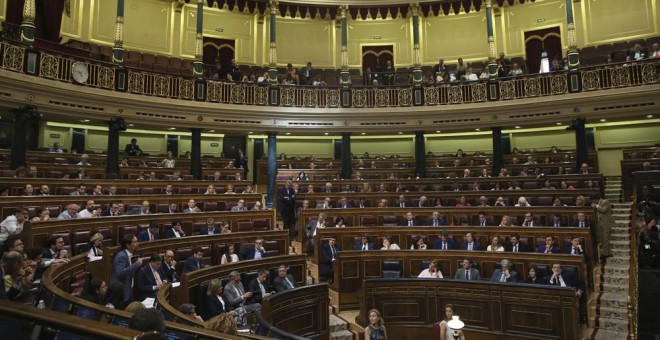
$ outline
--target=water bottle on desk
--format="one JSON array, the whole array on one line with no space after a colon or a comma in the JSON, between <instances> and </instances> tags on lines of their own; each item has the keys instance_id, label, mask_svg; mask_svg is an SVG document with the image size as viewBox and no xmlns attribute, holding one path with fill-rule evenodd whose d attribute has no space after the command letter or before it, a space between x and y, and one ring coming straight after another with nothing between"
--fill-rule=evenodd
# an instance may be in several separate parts
<instances>
[{"instance_id":1,"label":"water bottle on desk","mask_svg":"<svg viewBox=\"0 0 660 340\"><path fill-rule=\"evenodd\" d=\"M44 301L45 300L39 300L37 307L39 309L46 309L46 305Z\"/></svg>"}]
</instances>

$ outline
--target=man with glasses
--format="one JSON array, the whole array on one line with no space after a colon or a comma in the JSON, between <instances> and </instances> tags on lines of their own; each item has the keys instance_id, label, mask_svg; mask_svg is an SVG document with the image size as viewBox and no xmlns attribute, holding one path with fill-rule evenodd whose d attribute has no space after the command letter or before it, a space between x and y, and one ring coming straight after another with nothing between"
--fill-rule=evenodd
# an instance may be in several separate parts
<instances>
[{"instance_id":1,"label":"man with glasses","mask_svg":"<svg viewBox=\"0 0 660 340\"><path fill-rule=\"evenodd\" d=\"M264 246L263 247L264 241L262 237L256 237L254 246L246 247L238 254L240 259L241 260L245 260L260 259L264 257L266 252Z\"/></svg>"}]
</instances>

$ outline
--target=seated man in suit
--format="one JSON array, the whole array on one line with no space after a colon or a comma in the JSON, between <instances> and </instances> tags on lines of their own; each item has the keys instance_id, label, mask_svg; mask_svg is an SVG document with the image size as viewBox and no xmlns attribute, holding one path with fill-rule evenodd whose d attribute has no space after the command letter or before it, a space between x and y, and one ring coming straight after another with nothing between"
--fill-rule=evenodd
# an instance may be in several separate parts
<instances>
[{"instance_id":1,"label":"seated man in suit","mask_svg":"<svg viewBox=\"0 0 660 340\"><path fill-rule=\"evenodd\" d=\"M555 245L555 242L553 237L551 236L547 236L546 238L545 245L540 245L542 246L537 247L536 252L539 253L560 253L560 248Z\"/></svg>"},{"instance_id":2,"label":"seated man in suit","mask_svg":"<svg viewBox=\"0 0 660 340\"><path fill-rule=\"evenodd\" d=\"M140 207L136 208L133 209L128 212L127 215L140 215L151 214L150 209L150 205L149 201L144 200L146 201L143 201Z\"/></svg>"},{"instance_id":3,"label":"seated man in suit","mask_svg":"<svg viewBox=\"0 0 660 340\"><path fill-rule=\"evenodd\" d=\"M369 237L367 234L363 234L360 239L361 240L356 241L355 245L354 246L354 250L361 250L365 251L372 250L374 249L374 245L370 242Z\"/></svg>"},{"instance_id":4,"label":"seated man in suit","mask_svg":"<svg viewBox=\"0 0 660 340\"><path fill-rule=\"evenodd\" d=\"M197 213L202 212L200 208L196 206L196 203L194 199L190 199L188 202L188 206L183 211L183 213Z\"/></svg>"},{"instance_id":5,"label":"seated man in suit","mask_svg":"<svg viewBox=\"0 0 660 340\"><path fill-rule=\"evenodd\" d=\"M272 294L267 280L269 272L267 269L263 268L258 271L257 276L248 283L248 292L252 292L253 296L250 300L251 303L261 303L263 298L271 296Z\"/></svg>"},{"instance_id":6,"label":"seated man in suit","mask_svg":"<svg viewBox=\"0 0 660 340\"><path fill-rule=\"evenodd\" d=\"M560 213L556 212L552 214L552 221L550 224L551 226L558 227L562 227L565 225L562 225L562 217Z\"/></svg>"},{"instance_id":7,"label":"seated man in suit","mask_svg":"<svg viewBox=\"0 0 660 340\"><path fill-rule=\"evenodd\" d=\"M486 213L483 211L479 211L478 215L478 219L477 224L479 226L485 227L486 226L491 226L492 224L492 222L487 220Z\"/></svg>"},{"instance_id":8,"label":"seated man in suit","mask_svg":"<svg viewBox=\"0 0 660 340\"><path fill-rule=\"evenodd\" d=\"M229 282L225 286L223 291L224 299L228 304L230 309L243 308L246 312L250 312L261 309L261 305L258 303L248 303L247 301L253 297L253 293L248 291L246 292L241 281L241 274L237 271L232 271L229 275Z\"/></svg>"},{"instance_id":9,"label":"seated man in suit","mask_svg":"<svg viewBox=\"0 0 660 340\"><path fill-rule=\"evenodd\" d=\"M206 221L206 225L200 228L199 236L200 235L212 235L219 234L221 233L221 229L217 226L216 225L214 219L210 216Z\"/></svg>"},{"instance_id":10,"label":"seated man in suit","mask_svg":"<svg viewBox=\"0 0 660 340\"><path fill-rule=\"evenodd\" d=\"M102 212L101 216L120 216L121 214L121 212L119 208L119 202L112 202L112 203L108 205L108 209Z\"/></svg>"},{"instance_id":11,"label":"seated man in suit","mask_svg":"<svg viewBox=\"0 0 660 340\"><path fill-rule=\"evenodd\" d=\"M511 262L507 259L503 259L501 262L501 269L496 269L491 277L491 281L496 282L517 282L517 272L511 269Z\"/></svg>"},{"instance_id":12,"label":"seated man in suit","mask_svg":"<svg viewBox=\"0 0 660 340\"><path fill-rule=\"evenodd\" d=\"M136 298L139 301L149 298L155 298L158 290L161 288L166 281L162 272L160 272L161 262L161 257L157 254L153 254L149 259L149 264L145 266L138 272L137 279L137 286L139 294Z\"/></svg>"},{"instance_id":13,"label":"seated man in suit","mask_svg":"<svg viewBox=\"0 0 660 340\"><path fill-rule=\"evenodd\" d=\"M574 225L575 227L584 228L590 228L591 226L590 221L586 219L586 217L584 213L583 212L579 212L577 215L577 220Z\"/></svg>"},{"instance_id":14,"label":"seated man in suit","mask_svg":"<svg viewBox=\"0 0 660 340\"><path fill-rule=\"evenodd\" d=\"M413 212L407 212L404 216L404 220L402 221L400 225L403 226L416 226L419 224L418 223L415 217L412 213Z\"/></svg>"},{"instance_id":15,"label":"seated man in suit","mask_svg":"<svg viewBox=\"0 0 660 340\"><path fill-rule=\"evenodd\" d=\"M322 246L320 263L319 264L319 273L321 277L328 278L329 283L331 283L333 279L334 275L334 262L337 256L338 251L342 248L336 244L336 240L335 236L330 236L327 243Z\"/></svg>"},{"instance_id":16,"label":"seated man in suit","mask_svg":"<svg viewBox=\"0 0 660 340\"><path fill-rule=\"evenodd\" d=\"M165 238L173 238L186 237L185 233L182 229L182 225L180 220L173 220L171 224L172 226L171 228L166 230L165 233Z\"/></svg>"},{"instance_id":17,"label":"seated man in suit","mask_svg":"<svg viewBox=\"0 0 660 340\"><path fill-rule=\"evenodd\" d=\"M448 237L448 233L445 229L440 235L440 238L435 241L433 249L448 250L456 249L455 248L455 244L454 240Z\"/></svg>"},{"instance_id":18,"label":"seated man in suit","mask_svg":"<svg viewBox=\"0 0 660 340\"><path fill-rule=\"evenodd\" d=\"M433 213L432 211L432 215L428 220L427 225L430 226L441 226L445 224L445 222L444 218L441 217L438 211L434 211Z\"/></svg>"},{"instance_id":19,"label":"seated man in suit","mask_svg":"<svg viewBox=\"0 0 660 340\"><path fill-rule=\"evenodd\" d=\"M527 212L525 215L524 219L521 226L526 227L537 227L541 226L541 224L538 218L538 217L532 215L531 212Z\"/></svg>"},{"instance_id":20,"label":"seated man in suit","mask_svg":"<svg viewBox=\"0 0 660 340\"><path fill-rule=\"evenodd\" d=\"M325 228L331 226L326 221L326 213L319 213L317 219L310 220L310 222L305 226L306 238L306 252L308 256L312 255L314 251L314 239L316 236L318 229Z\"/></svg>"},{"instance_id":21,"label":"seated man in suit","mask_svg":"<svg viewBox=\"0 0 660 340\"><path fill-rule=\"evenodd\" d=\"M276 292L280 292L288 290L292 290L298 286L295 279L291 274L287 274L287 267L284 265L280 265L278 268L278 277L274 280L273 284Z\"/></svg>"},{"instance_id":22,"label":"seated man in suit","mask_svg":"<svg viewBox=\"0 0 660 340\"><path fill-rule=\"evenodd\" d=\"M563 252L567 254L576 255L580 255L584 254L584 250L581 244L581 241L579 237L572 237L571 240L571 246L565 248Z\"/></svg>"},{"instance_id":23,"label":"seated man in suit","mask_svg":"<svg viewBox=\"0 0 660 340\"><path fill-rule=\"evenodd\" d=\"M462 268L458 269L455 275L454 279L467 280L479 280L481 279L479 270L472 268L472 260L469 258L464 258L462 264Z\"/></svg>"},{"instance_id":24,"label":"seated man in suit","mask_svg":"<svg viewBox=\"0 0 660 340\"><path fill-rule=\"evenodd\" d=\"M265 240L261 237L256 237L254 246L250 246L246 248L241 247L244 249L238 254L240 261L246 260L260 259L264 256L266 251L263 245Z\"/></svg>"},{"instance_id":25,"label":"seated man in suit","mask_svg":"<svg viewBox=\"0 0 660 340\"><path fill-rule=\"evenodd\" d=\"M138 241L140 242L144 242L157 240L159 239L158 230L159 226L157 222L155 221L151 221L148 228L142 231L138 234Z\"/></svg>"},{"instance_id":26,"label":"seated man in suit","mask_svg":"<svg viewBox=\"0 0 660 340\"><path fill-rule=\"evenodd\" d=\"M176 260L174 258L174 250L166 250L164 254L164 258L161 264L160 270L163 275L163 279L169 282L179 282L179 278L175 268L176 264Z\"/></svg>"},{"instance_id":27,"label":"seated man in suit","mask_svg":"<svg viewBox=\"0 0 660 340\"><path fill-rule=\"evenodd\" d=\"M396 200L393 206L396 207L403 208L410 207L410 205L406 200L404 195L399 195L397 202Z\"/></svg>"},{"instance_id":28,"label":"seated man in suit","mask_svg":"<svg viewBox=\"0 0 660 340\"><path fill-rule=\"evenodd\" d=\"M338 208L352 208L353 206L352 202L348 201L346 196L342 196L338 203Z\"/></svg>"},{"instance_id":29,"label":"seated man in suit","mask_svg":"<svg viewBox=\"0 0 660 340\"><path fill-rule=\"evenodd\" d=\"M317 203L316 208L319 209L329 209L333 208L331 202L330 203L331 199L329 197L325 197L323 201Z\"/></svg>"},{"instance_id":30,"label":"seated man in suit","mask_svg":"<svg viewBox=\"0 0 660 340\"><path fill-rule=\"evenodd\" d=\"M472 251L480 250L481 248L480 244L474 239L474 234L471 232L467 232L465 236L465 240L461 247L461 249L465 250Z\"/></svg>"},{"instance_id":31,"label":"seated man in suit","mask_svg":"<svg viewBox=\"0 0 660 340\"><path fill-rule=\"evenodd\" d=\"M581 297L584 291L584 284L578 278L567 272L564 272L560 263L556 262L552 266L552 273L546 279L548 284L556 286L567 287L572 287L576 289L576 295L579 299Z\"/></svg>"},{"instance_id":32,"label":"seated man in suit","mask_svg":"<svg viewBox=\"0 0 660 340\"><path fill-rule=\"evenodd\" d=\"M206 266L202 262L203 255L203 250L200 246L194 247L193 254L185 262L182 272L182 274L204 268Z\"/></svg>"},{"instance_id":33,"label":"seated man in suit","mask_svg":"<svg viewBox=\"0 0 660 340\"><path fill-rule=\"evenodd\" d=\"M233 206L231 209L232 212L241 212L248 211L247 207L245 206L245 202L243 199L239 199L237 203L237 205Z\"/></svg>"},{"instance_id":34,"label":"seated man in suit","mask_svg":"<svg viewBox=\"0 0 660 340\"><path fill-rule=\"evenodd\" d=\"M514 252L527 252L528 250L527 245L520 242L520 238L519 234L515 233L513 233L510 237L510 242L509 242L504 245L505 251Z\"/></svg>"}]
</instances>

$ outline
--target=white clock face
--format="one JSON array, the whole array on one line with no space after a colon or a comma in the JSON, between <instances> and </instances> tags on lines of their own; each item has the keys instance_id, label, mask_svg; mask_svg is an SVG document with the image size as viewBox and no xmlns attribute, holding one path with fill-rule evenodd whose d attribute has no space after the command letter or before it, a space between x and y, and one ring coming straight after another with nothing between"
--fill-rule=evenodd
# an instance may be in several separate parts
<instances>
[{"instance_id":1,"label":"white clock face","mask_svg":"<svg viewBox=\"0 0 660 340\"><path fill-rule=\"evenodd\" d=\"M81 84L86 83L89 77L89 73L88 66L86 63L79 62L75 62L72 66L72 77L74 81Z\"/></svg>"}]
</instances>

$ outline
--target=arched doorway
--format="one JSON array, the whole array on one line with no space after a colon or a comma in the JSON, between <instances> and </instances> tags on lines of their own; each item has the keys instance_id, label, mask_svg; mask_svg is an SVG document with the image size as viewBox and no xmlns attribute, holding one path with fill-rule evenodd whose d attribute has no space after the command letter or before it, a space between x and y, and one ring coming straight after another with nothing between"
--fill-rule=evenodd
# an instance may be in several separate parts
<instances>
[{"instance_id":1,"label":"arched doorway","mask_svg":"<svg viewBox=\"0 0 660 340\"><path fill-rule=\"evenodd\" d=\"M562 45L561 41L560 26L544 29L525 32L525 44L527 67L528 73L538 73L540 69L541 57L541 52L546 51L549 59L551 61L557 56L561 61L562 57Z\"/></svg>"},{"instance_id":2,"label":"arched doorway","mask_svg":"<svg viewBox=\"0 0 660 340\"><path fill-rule=\"evenodd\" d=\"M203 40L203 62L206 67L207 77L213 77L218 70L218 60L222 68L227 68L230 64L235 55L235 41L233 40L204 37ZM224 72L219 72L220 79L225 79Z\"/></svg>"},{"instance_id":3,"label":"arched doorway","mask_svg":"<svg viewBox=\"0 0 660 340\"><path fill-rule=\"evenodd\" d=\"M393 53L393 45L383 45L381 46L362 46L362 64L363 70L369 68L374 72L378 72L385 68L387 61L390 61L394 66Z\"/></svg>"}]
</instances>

